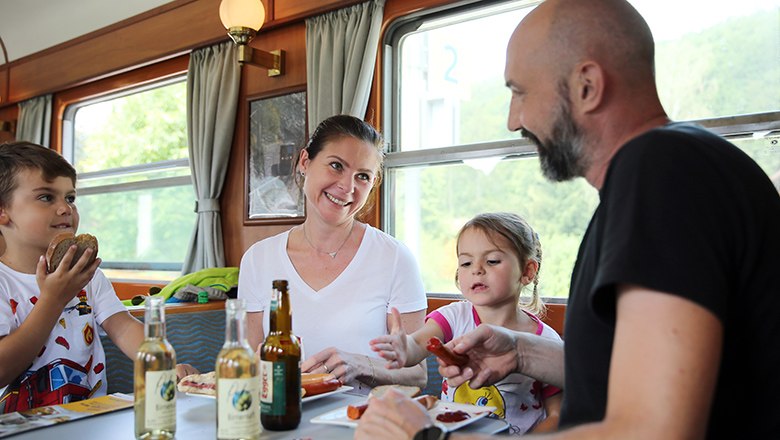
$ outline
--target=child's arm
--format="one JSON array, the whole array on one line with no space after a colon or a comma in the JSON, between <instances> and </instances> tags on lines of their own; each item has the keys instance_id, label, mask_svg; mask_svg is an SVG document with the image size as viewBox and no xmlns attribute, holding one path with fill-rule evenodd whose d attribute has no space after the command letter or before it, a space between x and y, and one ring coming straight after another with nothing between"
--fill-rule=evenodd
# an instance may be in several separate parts
<instances>
[{"instance_id":1,"label":"child's arm","mask_svg":"<svg viewBox=\"0 0 780 440\"><path fill-rule=\"evenodd\" d=\"M88 283L100 263L99 259L87 266L85 256L72 268L68 269L75 250L75 245L67 251L60 267L53 273L47 274L45 257L41 256L36 267L36 278L40 291L37 302L30 313L17 330L0 339L0 387L6 386L28 368L41 350L68 302Z\"/></svg>"},{"instance_id":2,"label":"child's arm","mask_svg":"<svg viewBox=\"0 0 780 440\"><path fill-rule=\"evenodd\" d=\"M559 392L559 393L549 396L544 399L544 405L546 414L546 418L535 426L530 432L536 433L547 432L554 432L558 430L558 426L563 392Z\"/></svg>"},{"instance_id":3,"label":"child's arm","mask_svg":"<svg viewBox=\"0 0 780 440\"><path fill-rule=\"evenodd\" d=\"M390 329L390 334L378 337L369 342L373 351L377 352L379 356L388 361L387 368L394 369L416 365L425 360L428 355L425 345L428 339L433 336L442 337L443 333L438 324L433 320L429 320L418 330L411 335L405 333L401 324L401 316L396 308L391 308Z\"/></svg>"},{"instance_id":4,"label":"child's arm","mask_svg":"<svg viewBox=\"0 0 780 440\"><path fill-rule=\"evenodd\" d=\"M140 346L144 339L144 328L143 324L128 312L124 311L112 315L103 321L101 325L115 345L130 359L134 360Z\"/></svg>"},{"instance_id":5,"label":"child's arm","mask_svg":"<svg viewBox=\"0 0 780 440\"><path fill-rule=\"evenodd\" d=\"M142 323L136 319L128 312L121 312L113 315L104 321L102 326L111 339L120 349L126 356L132 360L136 359L137 351L144 339L144 328ZM199 373L199 370L189 364L177 364L176 367L177 378L180 379L188 375Z\"/></svg>"}]
</instances>

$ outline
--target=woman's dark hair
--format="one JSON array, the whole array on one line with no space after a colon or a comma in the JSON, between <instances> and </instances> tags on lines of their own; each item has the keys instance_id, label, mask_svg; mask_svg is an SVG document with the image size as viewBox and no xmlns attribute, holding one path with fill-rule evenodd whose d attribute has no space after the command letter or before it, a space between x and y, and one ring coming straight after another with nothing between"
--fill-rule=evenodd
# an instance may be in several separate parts
<instances>
[{"instance_id":1,"label":"woman's dark hair","mask_svg":"<svg viewBox=\"0 0 780 440\"><path fill-rule=\"evenodd\" d=\"M370 124L358 118L348 115L335 115L324 120L319 124L311 135L305 147L307 151L309 159L314 159L322 150L327 143L346 137L351 137L365 142L373 146L377 150L378 166L373 187L365 204L357 214L358 218L362 220L370 211L374 204L376 189L381 182L384 156L384 140L379 131ZM299 187L302 187L304 177L297 172L300 156L299 154L295 159L293 170L295 174L295 180Z\"/></svg>"}]
</instances>

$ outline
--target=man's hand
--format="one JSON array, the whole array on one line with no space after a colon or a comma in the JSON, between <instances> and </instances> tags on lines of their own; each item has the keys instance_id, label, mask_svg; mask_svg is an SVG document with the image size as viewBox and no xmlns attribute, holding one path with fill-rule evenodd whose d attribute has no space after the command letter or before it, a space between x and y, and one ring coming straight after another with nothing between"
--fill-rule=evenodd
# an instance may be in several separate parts
<instances>
[{"instance_id":1,"label":"man's hand","mask_svg":"<svg viewBox=\"0 0 780 440\"><path fill-rule=\"evenodd\" d=\"M470 380L470 387L476 389L483 386L496 383L511 373L520 371L522 366L517 346L518 333L501 327L483 324L472 331L460 337L454 339L447 344L455 353L466 354L469 359L468 363L463 367L445 364L440 361L439 373L446 378L451 387L456 387L465 382Z\"/></svg>"},{"instance_id":2,"label":"man's hand","mask_svg":"<svg viewBox=\"0 0 780 440\"><path fill-rule=\"evenodd\" d=\"M384 439L393 440L411 439L415 433L432 423L427 411L422 405L411 398L391 388L383 397L370 397L368 407L360 419L355 434L355 439L380 440Z\"/></svg>"}]
</instances>

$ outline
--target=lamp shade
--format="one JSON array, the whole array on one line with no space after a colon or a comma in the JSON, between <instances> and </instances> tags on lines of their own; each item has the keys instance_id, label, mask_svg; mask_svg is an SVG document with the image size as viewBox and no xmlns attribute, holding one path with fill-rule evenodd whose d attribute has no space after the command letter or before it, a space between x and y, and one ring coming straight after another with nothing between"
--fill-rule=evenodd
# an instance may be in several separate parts
<instances>
[{"instance_id":1,"label":"lamp shade","mask_svg":"<svg viewBox=\"0 0 780 440\"><path fill-rule=\"evenodd\" d=\"M257 32L263 24L265 19L265 10L264 6L260 0L221 0L219 11L221 21L227 30L233 27L244 27L253 29Z\"/></svg>"}]
</instances>

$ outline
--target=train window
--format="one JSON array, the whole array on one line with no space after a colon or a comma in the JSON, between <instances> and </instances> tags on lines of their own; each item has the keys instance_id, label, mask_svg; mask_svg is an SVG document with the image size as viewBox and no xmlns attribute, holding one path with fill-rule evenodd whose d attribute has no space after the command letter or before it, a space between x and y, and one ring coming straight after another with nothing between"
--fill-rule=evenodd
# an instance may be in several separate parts
<instances>
[{"instance_id":1,"label":"train window","mask_svg":"<svg viewBox=\"0 0 780 440\"><path fill-rule=\"evenodd\" d=\"M78 204L81 215L80 231L93 233L100 238L100 256L104 260L101 267L112 280L171 280L180 273L196 218L193 208L194 195L188 160L186 111L186 84L184 76L71 105L65 109L63 129L63 154L78 171Z\"/></svg>"},{"instance_id":2,"label":"train window","mask_svg":"<svg viewBox=\"0 0 780 440\"><path fill-rule=\"evenodd\" d=\"M384 40L384 132L388 142L387 173L383 191L383 228L408 245L419 261L428 294L455 294L455 235L464 222L479 212L506 210L525 216L540 234L544 254L539 289L546 298L565 298L579 243L598 200L597 193L582 179L566 183L549 183L541 174L533 144L505 128L510 96L503 79L506 43L517 24L539 1L513 1L509 2L473 2L451 9L416 12L391 23ZM776 19L780 10L774 0L753 0L736 3L724 1L702 10L697 0L656 1L631 1L646 18L656 38L656 72L662 101L674 120L694 120L729 138L754 157L777 182L780 175L780 148L777 144L780 131L780 56L780 23Z\"/></svg>"}]
</instances>

